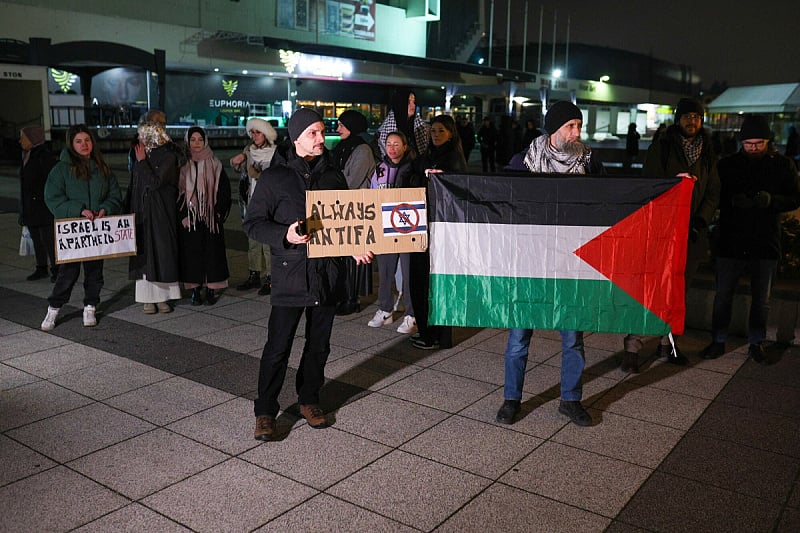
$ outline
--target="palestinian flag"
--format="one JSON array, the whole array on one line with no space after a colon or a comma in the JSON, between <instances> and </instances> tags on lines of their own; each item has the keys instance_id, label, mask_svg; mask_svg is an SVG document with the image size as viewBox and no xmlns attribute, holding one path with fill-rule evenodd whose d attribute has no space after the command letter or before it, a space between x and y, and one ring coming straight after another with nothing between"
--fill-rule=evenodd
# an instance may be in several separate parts
<instances>
[{"instance_id":1,"label":"palestinian flag","mask_svg":"<svg viewBox=\"0 0 800 533\"><path fill-rule=\"evenodd\" d=\"M430 323L444 325L505 328L558 329L652 335L683 333L685 310L684 274L693 182L688 179L561 175L488 176L437 174L430 179L429 208L431 270Z\"/></svg>"}]
</instances>

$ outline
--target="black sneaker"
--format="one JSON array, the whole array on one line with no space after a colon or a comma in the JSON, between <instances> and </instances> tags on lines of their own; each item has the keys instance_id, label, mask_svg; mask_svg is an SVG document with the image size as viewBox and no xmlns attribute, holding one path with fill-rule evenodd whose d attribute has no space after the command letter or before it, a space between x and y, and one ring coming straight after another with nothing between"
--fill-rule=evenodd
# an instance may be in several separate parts
<instances>
[{"instance_id":1,"label":"black sneaker","mask_svg":"<svg viewBox=\"0 0 800 533\"><path fill-rule=\"evenodd\" d=\"M520 410L520 400L505 400L501 407L498 411L496 417L496 422L503 424L512 424L515 416Z\"/></svg>"},{"instance_id":2,"label":"black sneaker","mask_svg":"<svg viewBox=\"0 0 800 533\"><path fill-rule=\"evenodd\" d=\"M592 422L591 417L581 404L580 401L567 401L561 400L558 409L559 413L567 416L575 424L579 426L591 426Z\"/></svg>"},{"instance_id":3,"label":"black sneaker","mask_svg":"<svg viewBox=\"0 0 800 533\"><path fill-rule=\"evenodd\" d=\"M46 278L49 276L48 272L47 267L37 267L33 273L26 277L26 280L33 281Z\"/></svg>"},{"instance_id":4,"label":"black sneaker","mask_svg":"<svg viewBox=\"0 0 800 533\"><path fill-rule=\"evenodd\" d=\"M721 356L725 353L725 342L712 342L701 351L701 357L704 359L715 359Z\"/></svg>"},{"instance_id":5,"label":"black sneaker","mask_svg":"<svg viewBox=\"0 0 800 533\"><path fill-rule=\"evenodd\" d=\"M764 350L760 343L758 344L750 344L748 350L748 355L757 363L761 365L768 365L769 363Z\"/></svg>"},{"instance_id":6,"label":"black sneaker","mask_svg":"<svg viewBox=\"0 0 800 533\"><path fill-rule=\"evenodd\" d=\"M432 340L420 338L412 342L412 346L418 349L427 350L432 350L440 348L440 344L438 340Z\"/></svg>"}]
</instances>

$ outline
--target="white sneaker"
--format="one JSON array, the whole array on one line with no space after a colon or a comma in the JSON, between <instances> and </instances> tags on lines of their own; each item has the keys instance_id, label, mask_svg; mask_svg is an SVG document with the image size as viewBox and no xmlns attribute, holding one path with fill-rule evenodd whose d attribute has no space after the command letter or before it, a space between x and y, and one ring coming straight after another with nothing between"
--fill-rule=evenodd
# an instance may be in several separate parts
<instances>
[{"instance_id":1,"label":"white sneaker","mask_svg":"<svg viewBox=\"0 0 800 533\"><path fill-rule=\"evenodd\" d=\"M390 325L393 321L392 312L385 312L379 309L375 314L373 318L368 322L368 326L376 328L380 327L384 325Z\"/></svg>"},{"instance_id":2,"label":"white sneaker","mask_svg":"<svg viewBox=\"0 0 800 533\"><path fill-rule=\"evenodd\" d=\"M417 327L415 317L410 316L406 315L403 319L401 324L396 331L403 334L412 334L417 332Z\"/></svg>"},{"instance_id":3,"label":"white sneaker","mask_svg":"<svg viewBox=\"0 0 800 533\"><path fill-rule=\"evenodd\" d=\"M402 303L403 291L399 292L396 300L393 307L393 312L397 312L399 311Z\"/></svg>"},{"instance_id":4,"label":"white sneaker","mask_svg":"<svg viewBox=\"0 0 800 533\"><path fill-rule=\"evenodd\" d=\"M95 314L96 309L95 306L89 305L85 305L83 313L83 326L87 327L91 327L96 326L97 322Z\"/></svg>"},{"instance_id":5,"label":"white sneaker","mask_svg":"<svg viewBox=\"0 0 800 533\"><path fill-rule=\"evenodd\" d=\"M41 331L49 331L53 330L55 326L56 320L60 311L60 308L55 308L48 306L47 314L40 327Z\"/></svg>"}]
</instances>

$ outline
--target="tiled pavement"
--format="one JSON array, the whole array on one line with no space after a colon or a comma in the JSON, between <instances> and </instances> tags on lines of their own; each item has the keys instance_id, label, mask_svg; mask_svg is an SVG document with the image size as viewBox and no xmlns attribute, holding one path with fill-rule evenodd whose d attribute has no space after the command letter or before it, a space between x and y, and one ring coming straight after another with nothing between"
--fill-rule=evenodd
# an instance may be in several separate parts
<instances>
[{"instance_id":1,"label":"tiled pavement","mask_svg":"<svg viewBox=\"0 0 800 533\"><path fill-rule=\"evenodd\" d=\"M17 255L19 233L15 213L0 214L0 384L0 531L502 531L800 531L800 359L797 348L770 350L776 364L765 368L746 359L741 341L734 352L712 362L696 357L707 336L692 330L680 341L692 364L683 369L650 359L640 375L626 375L617 368L621 336L588 334L584 400L596 422L591 428L577 428L557 413L560 344L554 332L538 332L533 344L521 419L511 427L496 424L493 417L502 400L504 331L458 329L455 348L430 352L416 350L391 327L376 329L365 326L376 307L336 320L322 401L335 423L326 430L313 430L294 415L293 370L287 377L277 442L253 441L252 401L270 307L270 298L228 289L215 306L190 307L184 298L170 315L144 315L134 301L124 259L107 260L98 327L81 327L82 288L77 285L70 305L51 334L39 331L51 285L48 281L25 282L33 262ZM246 274L246 257L235 219L228 221L229 257L235 283ZM303 339L298 337L290 366L295 369Z\"/></svg>"}]
</instances>

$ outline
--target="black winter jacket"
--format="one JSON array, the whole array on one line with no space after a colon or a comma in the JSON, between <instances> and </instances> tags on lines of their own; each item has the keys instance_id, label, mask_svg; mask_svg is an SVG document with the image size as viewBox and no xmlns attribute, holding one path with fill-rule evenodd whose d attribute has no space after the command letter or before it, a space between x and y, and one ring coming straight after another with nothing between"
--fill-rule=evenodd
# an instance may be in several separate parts
<instances>
[{"instance_id":1,"label":"black winter jacket","mask_svg":"<svg viewBox=\"0 0 800 533\"><path fill-rule=\"evenodd\" d=\"M31 150L27 163L20 168L21 188L21 204L20 219L22 224L31 227L47 226L53 224L54 217L45 203L44 189L49 173L58 161L54 154L44 145L39 145Z\"/></svg>"},{"instance_id":2,"label":"black winter jacket","mask_svg":"<svg viewBox=\"0 0 800 533\"><path fill-rule=\"evenodd\" d=\"M243 226L249 238L270 246L272 261L272 282L271 303L275 306L300 307L327 305L334 305L345 297L343 258L308 258L306 245L293 245L286 240L288 226L300 219L306 220L306 190L347 190L348 186L342 173L334 167L327 151L310 165L305 159L297 156L294 148L279 147L269 168L262 173L250 200Z\"/></svg>"},{"instance_id":3,"label":"black winter jacket","mask_svg":"<svg viewBox=\"0 0 800 533\"><path fill-rule=\"evenodd\" d=\"M777 153L771 153L759 159L752 159L740 151L719 161L718 166L721 184L719 229L720 233L719 249L717 253L720 257L746 259L779 259L781 255L780 213L794 210L800 206L800 192L797 174L791 160ZM771 196L767 207L758 207L753 200L759 191L766 191Z\"/></svg>"}]
</instances>

